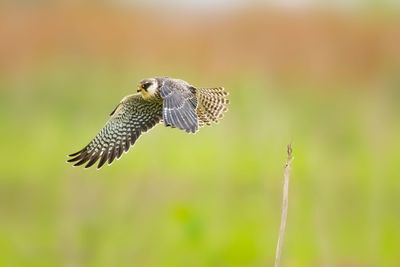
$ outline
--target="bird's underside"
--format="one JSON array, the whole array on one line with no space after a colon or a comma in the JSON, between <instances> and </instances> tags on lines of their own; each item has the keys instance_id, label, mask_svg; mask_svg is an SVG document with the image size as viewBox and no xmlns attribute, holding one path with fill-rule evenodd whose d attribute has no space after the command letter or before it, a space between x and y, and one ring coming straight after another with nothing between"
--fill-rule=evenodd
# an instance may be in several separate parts
<instances>
[{"instance_id":1,"label":"bird's underside","mask_svg":"<svg viewBox=\"0 0 400 267\"><path fill-rule=\"evenodd\" d=\"M98 162L97 168L101 168L106 163L111 164L115 159L119 159L123 153L128 151L141 135L151 129L156 125L161 122L166 126L183 130L189 133L194 133L198 131L199 127L216 123L223 115L227 110L228 99L227 98L228 93L222 88L196 88L181 80L166 78L154 78L141 81L138 93L124 97L119 104L110 115L110 117L106 124L90 143L81 150L75 153L68 155L72 158L67 161L72 163L76 166L85 165L86 169Z\"/></svg>"}]
</instances>

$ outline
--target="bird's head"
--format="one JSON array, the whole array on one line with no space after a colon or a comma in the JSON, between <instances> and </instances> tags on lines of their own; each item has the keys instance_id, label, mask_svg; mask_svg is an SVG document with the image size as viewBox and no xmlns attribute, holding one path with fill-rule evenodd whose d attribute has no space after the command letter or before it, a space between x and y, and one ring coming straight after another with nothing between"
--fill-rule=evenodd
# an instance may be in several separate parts
<instances>
[{"instance_id":1,"label":"bird's head","mask_svg":"<svg viewBox=\"0 0 400 267\"><path fill-rule=\"evenodd\" d=\"M140 82L137 89L137 92L139 92L142 94L143 98L148 98L154 96L155 93L158 87L158 81L154 78L150 78L148 79L144 79L141 81Z\"/></svg>"}]
</instances>

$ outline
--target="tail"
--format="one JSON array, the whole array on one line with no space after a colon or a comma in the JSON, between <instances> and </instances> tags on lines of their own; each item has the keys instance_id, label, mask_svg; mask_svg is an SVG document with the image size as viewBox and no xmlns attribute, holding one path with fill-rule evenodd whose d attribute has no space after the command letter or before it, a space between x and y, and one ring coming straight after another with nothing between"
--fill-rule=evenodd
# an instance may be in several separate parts
<instances>
[{"instance_id":1,"label":"tail","mask_svg":"<svg viewBox=\"0 0 400 267\"><path fill-rule=\"evenodd\" d=\"M216 123L223 117L224 113L228 110L226 105L230 102L227 98L228 94L221 86L217 88L198 88L197 90L198 100L197 113L199 121L199 126L201 127L205 125L211 125L211 123Z\"/></svg>"}]
</instances>

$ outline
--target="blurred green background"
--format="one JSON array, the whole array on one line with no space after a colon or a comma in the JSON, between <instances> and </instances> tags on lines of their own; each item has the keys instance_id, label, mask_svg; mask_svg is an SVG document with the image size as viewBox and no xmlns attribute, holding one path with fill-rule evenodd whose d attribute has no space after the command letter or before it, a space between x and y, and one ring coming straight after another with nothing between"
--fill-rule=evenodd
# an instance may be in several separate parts
<instances>
[{"instance_id":1,"label":"blurred green background","mask_svg":"<svg viewBox=\"0 0 400 267\"><path fill-rule=\"evenodd\" d=\"M396 3L367 1L348 5L318 5L273 1L266 5L256 1L186 2L145 2L107 1L79 4L17 1L3 4L0 10L0 143L0 266L273 266L280 216L283 166L286 158L286 145L292 141L294 152L287 231L281 266L400 266L400 169L399 164L400 136L400 11ZM67 155L80 149L90 141L106 121L108 115L123 96L135 92L139 79L159 75L166 75L184 79L196 86L224 86L230 93L230 110L219 125L201 130L196 136L159 126L141 138L123 159L101 170L76 168L66 163Z\"/></svg>"}]
</instances>

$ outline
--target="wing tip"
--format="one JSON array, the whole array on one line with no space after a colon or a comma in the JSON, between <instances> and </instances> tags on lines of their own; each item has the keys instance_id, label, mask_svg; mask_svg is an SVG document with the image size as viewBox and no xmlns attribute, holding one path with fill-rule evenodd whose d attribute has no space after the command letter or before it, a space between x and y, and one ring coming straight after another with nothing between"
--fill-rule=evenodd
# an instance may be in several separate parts
<instances>
[{"instance_id":1,"label":"wing tip","mask_svg":"<svg viewBox=\"0 0 400 267\"><path fill-rule=\"evenodd\" d=\"M67 155L70 157L74 157L81 153L84 149L82 149L74 153Z\"/></svg>"}]
</instances>

